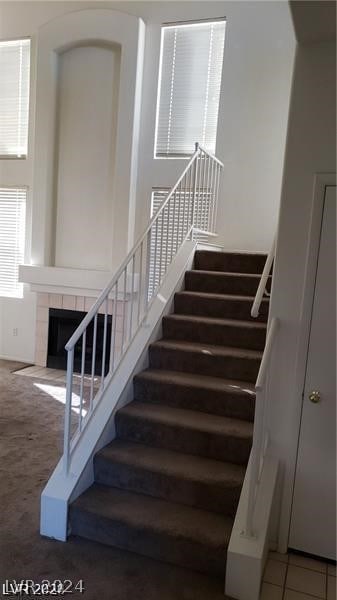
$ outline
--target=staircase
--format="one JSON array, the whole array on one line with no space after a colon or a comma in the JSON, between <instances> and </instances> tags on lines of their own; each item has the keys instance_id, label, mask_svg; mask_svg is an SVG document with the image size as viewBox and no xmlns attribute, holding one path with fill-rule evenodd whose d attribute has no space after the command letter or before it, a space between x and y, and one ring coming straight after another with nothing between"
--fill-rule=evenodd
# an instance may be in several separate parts
<instances>
[{"instance_id":1,"label":"staircase","mask_svg":"<svg viewBox=\"0 0 337 600\"><path fill-rule=\"evenodd\" d=\"M259 319L251 319L250 312L266 258L262 255L196 251L194 269L185 274L185 290L176 294L173 314L163 317L163 337L149 347L149 367L134 378L134 401L118 411L116 417L116 439L96 454L94 461L95 483L69 507L70 533L205 573L224 577L227 549L251 447L253 427L255 393L254 388L265 342L269 300L262 300Z\"/></svg>"}]
</instances>

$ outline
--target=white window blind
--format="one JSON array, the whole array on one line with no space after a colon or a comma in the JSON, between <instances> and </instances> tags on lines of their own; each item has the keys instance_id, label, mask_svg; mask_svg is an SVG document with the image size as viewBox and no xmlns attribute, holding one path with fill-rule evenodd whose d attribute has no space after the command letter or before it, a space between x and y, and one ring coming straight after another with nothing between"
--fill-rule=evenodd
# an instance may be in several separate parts
<instances>
[{"instance_id":1,"label":"white window blind","mask_svg":"<svg viewBox=\"0 0 337 600\"><path fill-rule=\"evenodd\" d=\"M4 41L0 41L0 157L25 157L27 154L28 132L29 98L30 64L30 40L24 39L25 40Z\"/></svg>"},{"instance_id":2,"label":"white window blind","mask_svg":"<svg viewBox=\"0 0 337 600\"><path fill-rule=\"evenodd\" d=\"M188 155L193 154L195 141L201 143L208 151L215 153L223 58L225 33L225 20L219 20L212 22L203 22L188 24L163 26L158 97L155 150L156 157Z\"/></svg>"},{"instance_id":3,"label":"white window blind","mask_svg":"<svg viewBox=\"0 0 337 600\"><path fill-rule=\"evenodd\" d=\"M23 293L23 286L18 280L18 266L24 262L25 228L26 198L26 188L18 188L0 187L0 296L15 297L22 297Z\"/></svg>"}]
</instances>

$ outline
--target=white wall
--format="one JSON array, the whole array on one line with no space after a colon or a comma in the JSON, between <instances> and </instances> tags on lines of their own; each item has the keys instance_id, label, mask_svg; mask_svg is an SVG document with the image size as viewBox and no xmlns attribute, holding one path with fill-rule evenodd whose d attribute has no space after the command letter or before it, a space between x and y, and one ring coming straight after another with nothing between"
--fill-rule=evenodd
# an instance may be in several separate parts
<instances>
[{"instance_id":1,"label":"white wall","mask_svg":"<svg viewBox=\"0 0 337 600\"><path fill-rule=\"evenodd\" d=\"M290 113L280 217L277 253L274 272L274 289L270 315L279 317L281 321L279 340L275 350L274 373L274 384L269 394L272 399L272 435L274 450L282 461L284 483L283 496L279 500L281 505L280 549L285 550L287 543L300 416L306 357L306 347L302 348L303 337L308 326L308 313L305 309L310 303L310 299L304 297L306 263L309 250L309 237L315 173L334 173L336 169L336 94L335 90L336 72L336 49L333 43L319 43L309 46L298 46Z\"/></svg>"},{"instance_id":2,"label":"white wall","mask_svg":"<svg viewBox=\"0 0 337 600\"><path fill-rule=\"evenodd\" d=\"M23 299L11 298L5 298L0 301L0 316L1 320L0 331L0 357L10 359L26 362L33 362L34 358L35 339L36 301L36 294L25 289Z\"/></svg>"},{"instance_id":3,"label":"white wall","mask_svg":"<svg viewBox=\"0 0 337 600\"><path fill-rule=\"evenodd\" d=\"M104 47L91 44L70 49L61 54L59 60L58 89L58 139L56 221L55 266L64 267L111 270L112 252L113 173L114 169L116 124L119 80L120 49L116 46L108 46Z\"/></svg>"},{"instance_id":4,"label":"white wall","mask_svg":"<svg viewBox=\"0 0 337 600\"><path fill-rule=\"evenodd\" d=\"M270 2L219 2L215 1L197 2L102 2L88 1L84 2L1 2L0 7L0 38L33 36L31 113L29 147L30 151L27 161L0 161L0 180L1 184L20 183L30 186L29 203L32 197L33 148L34 144L35 75L35 49L34 38L39 27L55 17L71 11L86 8L112 8L142 17L146 24L146 38L140 140L140 157L136 214L136 236L142 231L149 217L151 187L172 185L186 163L180 160L153 160L155 117L158 77L160 30L161 22L187 20L223 16L227 18L223 85L219 121L217 153L225 163L225 173L220 202L218 228L220 241L229 249L266 251L269 247L277 218L293 55L295 44L292 24L287 3L282 1ZM33 361L34 352L31 326L20 328L18 337L13 339L12 324L3 319L3 332L0 341L0 355L9 355L8 348L12 349L15 356ZM11 306L13 322L30 309L30 300L15 302L0 299L0 305Z\"/></svg>"},{"instance_id":5,"label":"white wall","mask_svg":"<svg viewBox=\"0 0 337 600\"><path fill-rule=\"evenodd\" d=\"M225 166L218 225L224 248L245 251L269 251L277 225L280 198L287 125L294 56L296 46L289 15L288 2L237 2L229 4L225 51L223 106L220 125L222 136L219 147Z\"/></svg>"},{"instance_id":6,"label":"white wall","mask_svg":"<svg viewBox=\"0 0 337 600\"><path fill-rule=\"evenodd\" d=\"M217 155L226 164L220 199L218 225L219 241L228 249L265 251L269 249L276 227L280 198L285 142L295 43L294 33L287 2L241 2L196 2L191 11L191 2L151 3L135 2L133 10L144 16L145 22L149 22L146 39L141 136L142 153L140 159L137 221L139 234L149 217L151 187L172 186L186 164L184 160L154 159L154 139L160 40L160 22L225 16L227 20L222 88L217 141Z\"/></svg>"}]
</instances>

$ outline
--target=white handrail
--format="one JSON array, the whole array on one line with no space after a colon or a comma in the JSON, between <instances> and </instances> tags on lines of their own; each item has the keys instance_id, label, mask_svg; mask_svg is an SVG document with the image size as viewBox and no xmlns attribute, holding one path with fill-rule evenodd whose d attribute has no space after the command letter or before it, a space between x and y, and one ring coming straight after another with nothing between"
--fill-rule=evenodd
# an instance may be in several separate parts
<instances>
[{"instance_id":1,"label":"white handrail","mask_svg":"<svg viewBox=\"0 0 337 600\"><path fill-rule=\"evenodd\" d=\"M169 193L162 205L154 216L150 221L147 227L143 233L128 254L114 275L111 281L105 287L96 301L66 344L65 348L68 352L74 346L83 333L86 328L101 306L107 294L109 294L113 288L115 283L123 272L126 266L129 264L130 260L145 239L148 233L163 211L185 175L195 160L195 159L199 152L200 151L196 150L182 174L174 186Z\"/></svg>"},{"instance_id":2,"label":"white handrail","mask_svg":"<svg viewBox=\"0 0 337 600\"><path fill-rule=\"evenodd\" d=\"M219 160L196 143L195 151L181 175L148 225L65 346L67 353L67 382L64 435L64 471L69 472L75 435L77 441L102 396L108 378L112 377L140 327L146 318L148 311L174 257L187 238L203 235L211 236L216 234L214 230L218 200L220 179L223 165ZM74 379L79 370L78 380L79 386L78 417L77 430L72 416ZM101 358L101 363L98 377L97 358ZM175 235L167 234L170 228Z\"/></svg>"},{"instance_id":3,"label":"white handrail","mask_svg":"<svg viewBox=\"0 0 337 600\"><path fill-rule=\"evenodd\" d=\"M255 413L253 435L253 442L251 452L250 467L246 521L245 529L243 533L244 537L254 537L254 530L253 521L257 490L260 479L263 466L264 457L268 446L269 434L265 427L266 416L268 411L268 401L266 389L266 380L273 350L276 336L279 326L279 319L275 317L271 321L267 336L266 343L255 387L256 393Z\"/></svg>"},{"instance_id":4,"label":"white handrail","mask_svg":"<svg viewBox=\"0 0 337 600\"><path fill-rule=\"evenodd\" d=\"M223 169L224 165L223 162L218 159L215 155L207 151L203 146L198 143L196 143L196 151L198 149L206 154Z\"/></svg>"},{"instance_id":5,"label":"white handrail","mask_svg":"<svg viewBox=\"0 0 337 600\"><path fill-rule=\"evenodd\" d=\"M257 291L252 307L251 312L251 316L255 318L259 317L259 311L262 299L265 292L273 261L274 260L276 243L276 237L275 237L267 257Z\"/></svg>"},{"instance_id":6,"label":"white handrail","mask_svg":"<svg viewBox=\"0 0 337 600\"><path fill-rule=\"evenodd\" d=\"M273 317L269 326L263 356L261 361L258 375L255 386L255 390L261 390L265 383L267 369L269 365L270 359L275 338L277 330L279 326L279 318Z\"/></svg>"}]
</instances>

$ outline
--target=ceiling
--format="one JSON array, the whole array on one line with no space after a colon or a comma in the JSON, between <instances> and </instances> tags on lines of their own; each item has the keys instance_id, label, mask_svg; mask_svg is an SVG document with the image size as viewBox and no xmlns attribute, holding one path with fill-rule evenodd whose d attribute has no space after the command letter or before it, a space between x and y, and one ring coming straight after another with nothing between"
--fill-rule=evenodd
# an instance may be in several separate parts
<instances>
[{"instance_id":1,"label":"ceiling","mask_svg":"<svg viewBox=\"0 0 337 600\"><path fill-rule=\"evenodd\" d=\"M291 0L289 2L297 40L301 43L311 43L336 40L336 1L324 0Z\"/></svg>"}]
</instances>

